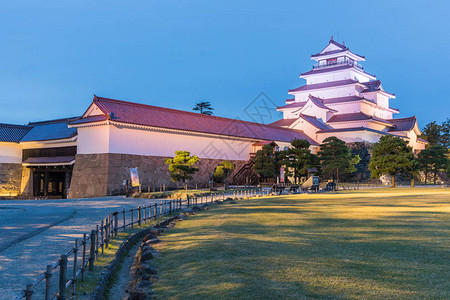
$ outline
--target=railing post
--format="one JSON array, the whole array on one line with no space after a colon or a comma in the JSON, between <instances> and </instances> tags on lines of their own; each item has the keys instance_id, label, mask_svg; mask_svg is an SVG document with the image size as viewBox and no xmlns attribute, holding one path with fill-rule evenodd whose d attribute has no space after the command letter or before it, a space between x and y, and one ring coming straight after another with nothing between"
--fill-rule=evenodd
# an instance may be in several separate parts
<instances>
[{"instance_id":1,"label":"railing post","mask_svg":"<svg viewBox=\"0 0 450 300\"><path fill-rule=\"evenodd\" d=\"M189 195L185 195L187 196L187 206L189 209L190 205L190 199Z\"/></svg>"},{"instance_id":2,"label":"railing post","mask_svg":"<svg viewBox=\"0 0 450 300\"><path fill-rule=\"evenodd\" d=\"M133 217L133 208L131 208L131 228L133 228L134 227L133 222L134 222Z\"/></svg>"},{"instance_id":3,"label":"railing post","mask_svg":"<svg viewBox=\"0 0 450 300\"><path fill-rule=\"evenodd\" d=\"M51 299L50 294L51 285L52 269L52 265L47 265L46 267L45 278L46 282L45 295L45 300L49 300Z\"/></svg>"},{"instance_id":4,"label":"railing post","mask_svg":"<svg viewBox=\"0 0 450 300\"><path fill-rule=\"evenodd\" d=\"M125 232L126 224L126 218L125 213L125 209L124 207L122 212L123 216L123 229Z\"/></svg>"},{"instance_id":5,"label":"railing post","mask_svg":"<svg viewBox=\"0 0 450 300\"><path fill-rule=\"evenodd\" d=\"M101 234L101 245L100 243L102 255L104 254L104 222L105 221L101 220L100 230Z\"/></svg>"},{"instance_id":6,"label":"railing post","mask_svg":"<svg viewBox=\"0 0 450 300\"><path fill-rule=\"evenodd\" d=\"M141 208L142 207L138 206L138 225L140 228L141 224Z\"/></svg>"},{"instance_id":7,"label":"railing post","mask_svg":"<svg viewBox=\"0 0 450 300\"><path fill-rule=\"evenodd\" d=\"M171 215L172 211L172 200L169 200L169 212Z\"/></svg>"},{"instance_id":8,"label":"railing post","mask_svg":"<svg viewBox=\"0 0 450 300\"><path fill-rule=\"evenodd\" d=\"M115 212L114 213L114 220L115 226L114 224L115 229L114 227L115 232L115 236L117 236L118 232L118 216L119 212L117 211Z\"/></svg>"},{"instance_id":9,"label":"railing post","mask_svg":"<svg viewBox=\"0 0 450 300\"><path fill-rule=\"evenodd\" d=\"M96 226L96 235L95 250L95 256L97 261L98 261L98 257L99 251L98 252L99 246L99 228L97 224Z\"/></svg>"},{"instance_id":10,"label":"railing post","mask_svg":"<svg viewBox=\"0 0 450 300\"><path fill-rule=\"evenodd\" d=\"M161 201L160 205L159 216L162 216L162 214L163 202Z\"/></svg>"},{"instance_id":11,"label":"railing post","mask_svg":"<svg viewBox=\"0 0 450 300\"><path fill-rule=\"evenodd\" d=\"M27 284L26 286L25 295L25 299L28 300L32 300L33 291L32 290L32 286L34 285L30 284Z\"/></svg>"},{"instance_id":12,"label":"railing post","mask_svg":"<svg viewBox=\"0 0 450 300\"><path fill-rule=\"evenodd\" d=\"M67 255L61 255L60 263L60 267L59 286L59 295L58 300L65 300L66 298L66 292L67 272L67 259L68 261Z\"/></svg>"},{"instance_id":13,"label":"railing post","mask_svg":"<svg viewBox=\"0 0 450 300\"><path fill-rule=\"evenodd\" d=\"M155 203L154 206L154 218L156 221L157 217L157 203Z\"/></svg>"},{"instance_id":14,"label":"railing post","mask_svg":"<svg viewBox=\"0 0 450 300\"><path fill-rule=\"evenodd\" d=\"M146 222L146 207L144 204L143 209L143 220L145 224Z\"/></svg>"},{"instance_id":15,"label":"railing post","mask_svg":"<svg viewBox=\"0 0 450 300\"><path fill-rule=\"evenodd\" d=\"M95 251L95 237L96 233L95 230L93 230L91 231L90 240L90 247L89 264L89 271L93 271L94 269Z\"/></svg>"},{"instance_id":16,"label":"railing post","mask_svg":"<svg viewBox=\"0 0 450 300\"><path fill-rule=\"evenodd\" d=\"M85 266L86 256L86 233L83 234L82 249L82 255L81 272L81 280L83 283L84 279ZM103 252L103 247L102 250Z\"/></svg>"},{"instance_id":17,"label":"railing post","mask_svg":"<svg viewBox=\"0 0 450 300\"><path fill-rule=\"evenodd\" d=\"M77 262L78 242L78 239L75 239L74 255L73 266L72 284L72 295L75 295L76 291L76 280Z\"/></svg>"},{"instance_id":18,"label":"railing post","mask_svg":"<svg viewBox=\"0 0 450 300\"><path fill-rule=\"evenodd\" d=\"M108 248L109 236L108 238L109 234L108 232L109 230L109 222L108 218L110 218L109 217L105 218L105 241L104 239L105 248Z\"/></svg>"}]
</instances>

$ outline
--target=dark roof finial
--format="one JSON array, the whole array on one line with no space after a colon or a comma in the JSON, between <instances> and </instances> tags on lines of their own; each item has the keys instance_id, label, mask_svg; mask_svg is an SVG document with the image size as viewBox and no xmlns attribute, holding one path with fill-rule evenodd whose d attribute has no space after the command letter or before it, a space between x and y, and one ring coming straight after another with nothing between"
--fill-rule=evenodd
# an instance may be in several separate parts
<instances>
[{"instance_id":1,"label":"dark roof finial","mask_svg":"<svg viewBox=\"0 0 450 300\"><path fill-rule=\"evenodd\" d=\"M333 35L331 35L330 42L334 41L333 40Z\"/></svg>"}]
</instances>

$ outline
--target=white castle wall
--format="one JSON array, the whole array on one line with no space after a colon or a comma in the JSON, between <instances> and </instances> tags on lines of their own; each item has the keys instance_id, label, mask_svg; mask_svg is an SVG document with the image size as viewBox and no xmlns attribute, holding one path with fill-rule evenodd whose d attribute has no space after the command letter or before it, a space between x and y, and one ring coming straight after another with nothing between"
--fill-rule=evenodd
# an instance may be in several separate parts
<instances>
[{"instance_id":1,"label":"white castle wall","mask_svg":"<svg viewBox=\"0 0 450 300\"><path fill-rule=\"evenodd\" d=\"M16 143L4 142L0 142L0 163L21 163L22 161L22 148L20 144Z\"/></svg>"}]
</instances>

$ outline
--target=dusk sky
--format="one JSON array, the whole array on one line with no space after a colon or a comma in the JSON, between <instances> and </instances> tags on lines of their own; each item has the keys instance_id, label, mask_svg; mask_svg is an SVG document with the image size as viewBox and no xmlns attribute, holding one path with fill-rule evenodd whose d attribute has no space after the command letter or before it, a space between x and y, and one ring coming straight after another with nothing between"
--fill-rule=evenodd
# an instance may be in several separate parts
<instances>
[{"instance_id":1,"label":"dusk sky","mask_svg":"<svg viewBox=\"0 0 450 300\"><path fill-rule=\"evenodd\" d=\"M298 75L311 69L313 63L309 56L325 48L332 34L339 43L343 41L353 51L366 57L365 70L381 79L384 90L396 94L397 98L391 101L391 106L400 109L399 117L417 115L420 127L433 120L441 122L450 116L450 98L448 90L450 78L450 4L445 1L216 1L0 1L0 123L24 124L33 121L82 115L95 95L190 111L196 101L211 101L217 116L246 118L243 110L260 92L264 92L280 107L289 96L286 92L305 83Z\"/></svg>"}]
</instances>

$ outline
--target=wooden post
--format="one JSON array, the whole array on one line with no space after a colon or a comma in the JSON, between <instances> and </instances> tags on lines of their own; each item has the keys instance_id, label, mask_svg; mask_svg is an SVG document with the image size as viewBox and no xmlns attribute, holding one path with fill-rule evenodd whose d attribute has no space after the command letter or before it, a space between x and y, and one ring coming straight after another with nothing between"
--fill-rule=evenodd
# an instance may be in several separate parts
<instances>
[{"instance_id":1,"label":"wooden post","mask_svg":"<svg viewBox=\"0 0 450 300\"><path fill-rule=\"evenodd\" d=\"M52 265L47 265L46 268L45 277L46 281L45 298L43 299L48 300L50 300L51 299L50 294L51 285L52 269Z\"/></svg>"},{"instance_id":2,"label":"wooden post","mask_svg":"<svg viewBox=\"0 0 450 300\"><path fill-rule=\"evenodd\" d=\"M99 228L97 224L96 227L96 236L95 251L96 260L98 261L98 257L99 241Z\"/></svg>"},{"instance_id":3,"label":"wooden post","mask_svg":"<svg viewBox=\"0 0 450 300\"><path fill-rule=\"evenodd\" d=\"M141 224L141 208L142 207L138 206L138 225L140 228Z\"/></svg>"},{"instance_id":4,"label":"wooden post","mask_svg":"<svg viewBox=\"0 0 450 300\"><path fill-rule=\"evenodd\" d=\"M77 262L78 242L78 239L75 239L74 255L73 264L72 284L72 295L75 295L76 291L76 280ZM98 225L97 226L98 228Z\"/></svg>"},{"instance_id":5,"label":"wooden post","mask_svg":"<svg viewBox=\"0 0 450 300\"><path fill-rule=\"evenodd\" d=\"M109 223L108 218L105 218L105 238L104 242L105 246L103 247L108 248L108 243L109 241L108 237Z\"/></svg>"},{"instance_id":6,"label":"wooden post","mask_svg":"<svg viewBox=\"0 0 450 300\"><path fill-rule=\"evenodd\" d=\"M157 217L157 203L155 203L154 206L154 218L156 221Z\"/></svg>"},{"instance_id":7,"label":"wooden post","mask_svg":"<svg viewBox=\"0 0 450 300\"><path fill-rule=\"evenodd\" d=\"M114 213L114 220L115 226L114 224L115 235L117 238L118 230L118 216L119 212L117 211L115 212Z\"/></svg>"},{"instance_id":8,"label":"wooden post","mask_svg":"<svg viewBox=\"0 0 450 300\"><path fill-rule=\"evenodd\" d=\"M94 269L95 250L95 237L96 233L95 230L93 230L91 231L90 242L90 247L89 264L89 271L93 271Z\"/></svg>"},{"instance_id":9,"label":"wooden post","mask_svg":"<svg viewBox=\"0 0 450 300\"><path fill-rule=\"evenodd\" d=\"M66 292L67 272L67 259L68 261L67 255L61 255L60 263L60 267L59 286L59 295L58 300L65 300L66 298Z\"/></svg>"},{"instance_id":10,"label":"wooden post","mask_svg":"<svg viewBox=\"0 0 450 300\"><path fill-rule=\"evenodd\" d=\"M143 220L145 224L146 222L146 207L144 204L143 209Z\"/></svg>"},{"instance_id":11,"label":"wooden post","mask_svg":"<svg viewBox=\"0 0 450 300\"><path fill-rule=\"evenodd\" d=\"M101 237L101 245L100 243L102 255L104 254L104 222L102 219L100 227Z\"/></svg>"},{"instance_id":12,"label":"wooden post","mask_svg":"<svg viewBox=\"0 0 450 300\"><path fill-rule=\"evenodd\" d=\"M125 232L126 224L125 209L125 207L122 212L123 214L123 229Z\"/></svg>"},{"instance_id":13,"label":"wooden post","mask_svg":"<svg viewBox=\"0 0 450 300\"><path fill-rule=\"evenodd\" d=\"M27 284L26 286L25 295L25 299L28 300L32 300L33 291L32 290L32 286L34 285L30 284Z\"/></svg>"},{"instance_id":14,"label":"wooden post","mask_svg":"<svg viewBox=\"0 0 450 300\"><path fill-rule=\"evenodd\" d=\"M172 200L169 200L169 212L171 215L172 211Z\"/></svg>"},{"instance_id":15,"label":"wooden post","mask_svg":"<svg viewBox=\"0 0 450 300\"><path fill-rule=\"evenodd\" d=\"M84 232L83 236L82 247L82 255L81 272L81 282L85 281L84 280L85 263L86 259L86 235ZM103 252L103 249L102 250Z\"/></svg>"},{"instance_id":16,"label":"wooden post","mask_svg":"<svg viewBox=\"0 0 450 300\"><path fill-rule=\"evenodd\" d=\"M187 196L187 206L189 209L190 205L190 199L189 195L185 195Z\"/></svg>"},{"instance_id":17,"label":"wooden post","mask_svg":"<svg viewBox=\"0 0 450 300\"><path fill-rule=\"evenodd\" d=\"M134 227L133 222L134 222L133 217L133 208L131 208L131 228L133 228Z\"/></svg>"},{"instance_id":18,"label":"wooden post","mask_svg":"<svg viewBox=\"0 0 450 300\"><path fill-rule=\"evenodd\" d=\"M162 216L163 202L161 201L160 205L159 216Z\"/></svg>"}]
</instances>

